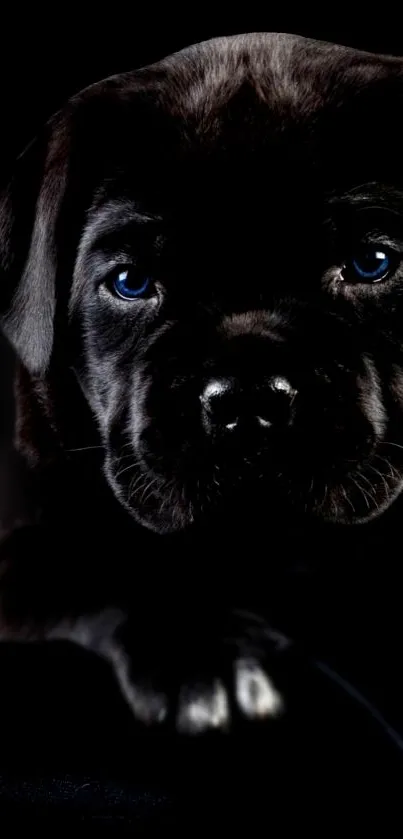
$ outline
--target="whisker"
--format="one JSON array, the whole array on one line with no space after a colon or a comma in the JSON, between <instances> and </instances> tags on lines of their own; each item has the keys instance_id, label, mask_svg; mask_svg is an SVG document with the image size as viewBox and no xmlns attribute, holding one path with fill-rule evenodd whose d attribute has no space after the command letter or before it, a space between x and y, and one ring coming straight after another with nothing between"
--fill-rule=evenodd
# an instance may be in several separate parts
<instances>
[{"instance_id":1,"label":"whisker","mask_svg":"<svg viewBox=\"0 0 403 839\"><path fill-rule=\"evenodd\" d=\"M389 495L390 489L386 479L384 475L371 464L368 464L368 468L376 474L382 481L385 487L386 494Z\"/></svg>"},{"instance_id":2,"label":"whisker","mask_svg":"<svg viewBox=\"0 0 403 839\"><path fill-rule=\"evenodd\" d=\"M128 500L130 504L131 499L135 493L135 492L140 491L144 488L146 481L146 476L141 472L136 476L134 476L129 485L128 492Z\"/></svg>"},{"instance_id":3,"label":"whisker","mask_svg":"<svg viewBox=\"0 0 403 839\"><path fill-rule=\"evenodd\" d=\"M79 452L84 452L92 450L99 450L104 448L103 445L96 445L94 446L88 446L75 448L65 449L66 453Z\"/></svg>"},{"instance_id":4,"label":"whisker","mask_svg":"<svg viewBox=\"0 0 403 839\"><path fill-rule=\"evenodd\" d=\"M344 485L340 485L340 489L347 503L348 503L352 510L353 514L355 514L355 508L350 498L349 498L345 488Z\"/></svg>"},{"instance_id":5,"label":"whisker","mask_svg":"<svg viewBox=\"0 0 403 839\"><path fill-rule=\"evenodd\" d=\"M118 472L116 474L116 480L120 478L123 474L132 469L135 468L137 464L136 461L130 463L130 464Z\"/></svg>"},{"instance_id":6,"label":"whisker","mask_svg":"<svg viewBox=\"0 0 403 839\"><path fill-rule=\"evenodd\" d=\"M140 504L145 504L152 494L152 487L154 487L156 483L160 480L159 476L156 476L150 480L144 489L141 496L140 500Z\"/></svg>"},{"instance_id":7,"label":"whisker","mask_svg":"<svg viewBox=\"0 0 403 839\"><path fill-rule=\"evenodd\" d=\"M393 480L393 478L400 481L401 477L398 471L390 462L387 458L382 457L379 455L374 455L373 458L382 461L380 462L386 464L386 465L389 470L389 475Z\"/></svg>"},{"instance_id":8,"label":"whisker","mask_svg":"<svg viewBox=\"0 0 403 839\"><path fill-rule=\"evenodd\" d=\"M386 441L381 441L380 445L391 446L397 448L403 451L403 445L394 442Z\"/></svg>"},{"instance_id":9,"label":"whisker","mask_svg":"<svg viewBox=\"0 0 403 839\"><path fill-rule=\"evenodd\" d=\"M365 502L368 509L369 510L371 509L370 505L368 501L367 493L363 490L362 486L358 483L352 475L350 475L350 479L354 484L361 494Z\"/></svg>"},{"instance_id":10,"label":"whisker","mask_svg":"<svg viewBox=\"0 0 403 839\"><path fill-rule=\"evenodd\" d=\"M119 470L119 468L123 462L127 461L129 459L135 461L135 459L132 452L131 453L124 455L119 456L116 460L116 466Z\"/></svg>"},{"instance_id":11,"label":"whisker","mask_svg":"<svg viewBox=\"0 0 403 839\"><path fill-rule=\"evenodd\" d=\"M364 480L368 485L370 488L370 490L374 492L375 490L375 488L373 484L363 473L363 472L360 471L359 473L360 479Z\"/></svg>"}]
</instances>

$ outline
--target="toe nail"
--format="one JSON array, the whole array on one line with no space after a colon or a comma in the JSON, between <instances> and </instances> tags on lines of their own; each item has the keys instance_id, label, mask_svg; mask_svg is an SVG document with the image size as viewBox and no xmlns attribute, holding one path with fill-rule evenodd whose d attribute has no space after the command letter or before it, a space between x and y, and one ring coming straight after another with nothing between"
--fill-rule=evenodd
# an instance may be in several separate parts
<instances>
[{"instance_id":1,"label":"toe nail","mask_svg":"<svg viewBox=\"0 0 403 839\"><path fill-rule=\"evenodd\" d=\"M184 689L181 696L177 721L178 730L189 733L196 733L214 729L222 729L229 723L229 705L227 693L223 685L220 681L216 681L212 687L200 691L194 690Z\"/></svg>"},{"instance_id":2,"label":"toe nail","mask_svg":"<svg viewBox=\"0 0 403 839\"><path fill-rule=\"evenodd\" d=\"M237 703L242 712L249 718L261 718L273 716L277 716L281 711L283 707L282 697L276 689L267 675L257 662L253 659L240 659L236 662L235 669L235 691Z\"/></svg>"}]
</instances>

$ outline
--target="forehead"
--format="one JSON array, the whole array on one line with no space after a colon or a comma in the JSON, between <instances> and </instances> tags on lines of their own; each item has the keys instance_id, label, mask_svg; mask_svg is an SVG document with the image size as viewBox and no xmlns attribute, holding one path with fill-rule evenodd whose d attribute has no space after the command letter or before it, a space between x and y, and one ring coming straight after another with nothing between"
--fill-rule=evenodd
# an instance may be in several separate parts
<instances>
[{"instance_id":1,"label":"forehead","mask_svg":"<svg viewBox=\"0 0 403 839\"><path fill-rule=\"evenodd\" d=\"M291 196L302 200L336 189L343 190L368 181L396 182L400 175L397 165L401 147L400 108L396 107L397 98L402 99L402 62L396 59L384 59L331 45L324 45L289 36L259 36L223 39L196 46L144 70L121 77L86 94L78 101L88 132L98 132L93 144L86 142L101 174L96 183L97 202L135 196L158 214L176 206L211 212L224 204L227 210L246 205L259 194L270 204L289 203Z\"/></svg>"}]
</instances>

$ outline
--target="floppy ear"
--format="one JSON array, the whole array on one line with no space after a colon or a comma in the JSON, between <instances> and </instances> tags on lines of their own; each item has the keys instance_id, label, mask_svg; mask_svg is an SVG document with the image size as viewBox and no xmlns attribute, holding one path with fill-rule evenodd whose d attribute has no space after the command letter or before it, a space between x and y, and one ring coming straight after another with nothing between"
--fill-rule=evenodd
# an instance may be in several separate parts
<instances>
[{"instance_id":1,"label":"floppy ear","mask_svg":"<svg viewBox=\"0 0 403 839\"><path fill-rule=\"evenodd\" d=\"M68 156L66 132L56 130L49 124L41 136L35 140L17 161L12 179L8 186L0 195L0 317L3 328L21 360L31 373L42 374L49 364L53 341L53 324L56 302L56 277L57 265L56 230L67 183Z\"/></svg>"}]
</instances>

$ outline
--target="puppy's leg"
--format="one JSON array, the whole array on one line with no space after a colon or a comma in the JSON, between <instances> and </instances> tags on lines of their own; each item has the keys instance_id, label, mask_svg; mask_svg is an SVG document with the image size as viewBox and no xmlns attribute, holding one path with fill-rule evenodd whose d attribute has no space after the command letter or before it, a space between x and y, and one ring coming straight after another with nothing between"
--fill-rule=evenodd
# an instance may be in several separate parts
<instances>
[{"instance_id":1,"label":"puppy's leg","mask_svg":"<svg viewBox=\"0 0 403 839\"><path fill-rule=\"evenodd\" d=\"M22 527L6 539L0 547L0 641L26 642L47 641L70 641L106 659L112 666L124 696L137 719L144 723L162 722L166 718L167 708L164 694L156 686L160 666L157 658L150 663L150 656L147 652L147 640L150 634L146 629L146 619L137 614L136 627L131 634L130 650L126 645L128 620L127 608L119 601L118 590L108 571L109 565L101 561L91 566L91 553L99 559L97 545L79 546L79 540L55 538L35 527ZM133 668L132 655L147 661L150 676L147 685L144 679L137 682L132 678ZM76 545L74 553L71 544Z\"/></svg>"},{"instance_id":2,"label":"puppy's leg","mask_svg":"<svg viewBox=\"0 0 403 839\"><path fill-rule=\"evenodd\" d=\"M284 702L276 675L290 643L257 617L221 608L199 610L193 605L173 604L168 596L163 604L145 593L153 589L138 581L141 596L131 611L121 604L111 588L110 578L95 569L84 571L85 561L91 563L84 549L71 562L68 555L61 556L60 539L51 545L38 530L25 528L10 538L0 551L0 640L22 641L69 640L101 656L111 664L123 694L137 720L146 724L167 723L181 732L194 734L212 730L229 730L237 720L258 720L276 718L283 710Z\"/></svg>"},{"instance_id":3,"label":"puppy's leg","mask_svg":"<svg viewBox=\"0 0 403 839\"><path fill-rule=\"evenodd\" d=\"M50 539L37 528L25 526L16 531L3 542L0 548L0 641L11 641L24 642L54 640L66 640L74 642L87 649L101 654L106 641L114 636L118 628L127 618L125 611L117 605L112 605L105 583L97 584L91 573L87 575L83 567L85 556L81 556L82 563L70 560L68 547Z\"/></svg>"}]
</instances>

